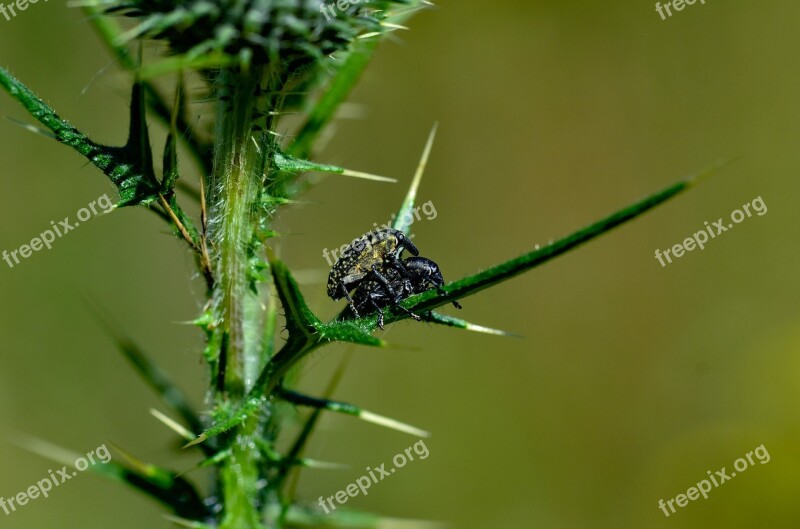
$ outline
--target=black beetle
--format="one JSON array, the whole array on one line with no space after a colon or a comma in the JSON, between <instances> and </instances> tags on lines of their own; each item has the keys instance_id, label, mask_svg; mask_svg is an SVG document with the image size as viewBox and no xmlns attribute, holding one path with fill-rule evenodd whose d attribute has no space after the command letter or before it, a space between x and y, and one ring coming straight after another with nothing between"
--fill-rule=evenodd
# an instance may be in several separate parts
<instances>
[{"instance_id":1,"label":"black beetle","mask_svg":"<svg viewBox=\"0 0 800 529\"><path fill-rule=\"evenodd\" d=\"M419 255L419 251L405 234L397 230L388 228L369 232L351 243L333 265L329 274L327 289L328 296L335 300L346 298L352 312L358 317L357 310L349 293L362 282L368 279L377 280L391 297L396 297L394 289L385 275L391 271L397 272L401 277L410 277L400 258L405 249L415 256Z\"/></svg>"},{"instance_id":2,"label":"black beetle","mask_svg":"<svg viewBox=\"0 0 800 529\"><path fill-rule=\"evenodd\" d=\"M361 282L356 288L353 299L356 308L367 313L378 312L378 327L383 329L384 318L383 309L388 306L397 306L417 321L421 319L419 315L415 314L398 304L410 296L424 292L431 286L440 290L444 282L440 269L434 261L423 257L411 257L402 261L406 276L393 269L387 269L385 276L392 290L386 289L383 283L374 279L368 279ZM462 307L454 300L453 304L457 309ZM357 317L358 313L353 310L353 314Z\"/></svg>"}]
</instances>

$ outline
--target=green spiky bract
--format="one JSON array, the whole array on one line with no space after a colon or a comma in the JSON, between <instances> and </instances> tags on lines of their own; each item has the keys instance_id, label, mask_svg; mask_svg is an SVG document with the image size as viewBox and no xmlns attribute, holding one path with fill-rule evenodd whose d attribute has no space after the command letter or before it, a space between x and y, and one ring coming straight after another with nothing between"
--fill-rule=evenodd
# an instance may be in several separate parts
<instances>
[{"instance_id":1,"label":"green spiky bract","mask_svg":"<svg viewBox=\"0 0 800 529\"><path fill-rule=\"evenodd\" d=\"M117 459L100 473L128 484L165 505L170 520L184 527L234 529L297 527L379 527L380 517L341 510L329 515L295 497L294 482L301 467L325 467L302 455L321 412L343 413L419 437L428 434L418 428L331 398L343 367L322 397L301 394L292 389L289 375L308 354L337 342L376 347L387 345L375 336L377 315L323 322L306 302L290 270L271 248L273 217L313 183L304 177L308 171L329 172L378 181L392 180L310 160L315 140L347 97L369 61L382 35L395 29L427 1L358 1L325 16L321 0L204 0L180 2L161 0L100 1L83 6L98 34L132 78L128 140L124 146L110 146L94 141L71 125L6 70L0 68L0 85L47 129L38 131L68 146L101 170L119 190L119 207L140 205L158 214L193 253L206 287L206 305L194 323L207 338L202 355L208 365L208 417L193 410L190 402L148 355L116 328L111 330L120 350L163 401L167 414L155 409L151 413L189 446L201 449L204 459L199 467L213 469L211 487L202 488L185 474L141 462L120 448ZM698 180L693 176L550 244L402 302L433 324L503 336L510 334L434 311L449 302L469 296L536 267L636 217L679 194ZM192 127L185 72L197 72L213 106L213 134ZM409 190L399 209L394 229L409 232L401 222L412 210L434 137L432 132ZM289 412L295 407L312 409L297 437L279 445L290 447L284 454L276 448ZM167 56L154 64L142 65L130 48L133 40L161 43ZM159 158L152 151L146 113L160 121L169 133ZM200 173L200 190L179 166L177 152L181 144L191 154ZM289 139L281 137L280 119L290 108L304 113L300 126ZM150 78L167 73L177 78L173 97L164 97ZM202 214L195 220L179 204L180 191L200 202ZM60 461L65 451L39 442L38 451ZM281 348L274 350L281 309L287 337ZM387 324L408 317L402 310L386 309Z\"/></svg>"}]
</instances>

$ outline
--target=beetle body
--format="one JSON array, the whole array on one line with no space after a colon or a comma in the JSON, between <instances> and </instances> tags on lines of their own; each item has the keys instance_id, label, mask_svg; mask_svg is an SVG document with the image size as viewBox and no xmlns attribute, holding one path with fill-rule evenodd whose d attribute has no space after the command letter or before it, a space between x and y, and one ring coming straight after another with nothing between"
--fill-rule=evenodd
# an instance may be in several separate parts
<instances>
[{"instance_id":1,"label":"beetle body","mask_svg":"<svg viewBox=\"0 0 800 529\"><path fill-rule=\"evenodd\" d=\"M420 317L400 306L399 303L410 296L424 292L431 287L439 289L444 283L440 269L434 261L423 257L411 257L402 261L406 276L393 269L387 269L384 275L391 289L387 289L383 283L375 279L368 279L360 283L356 289L353 298L354 305L358 311L365 313L378 312L378 325L382 330L384 321L383 308L390 306L397 306L419 322ZM457 302L452 302L457 308L461 308ZM359 312L354 312L355 316Z\"/></svg>"},{"instance_id":2,"label":"beetle body","mask_svg":"<svg viewBox=\"0 0 800 529\"><path fill-rule=\"evenodd\" d=\"M398 273L402 276L408 276L400 259L401 254L406 250L415 256L419 254L415 245L402 232L389 228L369 232L351 243L334 264L330 272L327 285L327 295L335 300L345 297L353 310L357 314L349 293L361 282L367 279L374 279L382 283L389 293L393 291L391 285L384 275L390 270Z\"/></svg>"}]
</instances>

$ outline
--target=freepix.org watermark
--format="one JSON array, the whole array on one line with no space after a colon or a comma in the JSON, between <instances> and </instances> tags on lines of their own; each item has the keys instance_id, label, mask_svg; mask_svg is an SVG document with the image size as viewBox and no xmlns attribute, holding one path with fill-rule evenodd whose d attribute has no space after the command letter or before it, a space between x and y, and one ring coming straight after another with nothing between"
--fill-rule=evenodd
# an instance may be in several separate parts
<instances>
[{"instance_id":1,"label":"freepix.org watermark","mask_svg":"<svg viewBox=\"0 0 800 529\"><path fill-rule=\"evenodd\" d=\"M365 5L370 1L368 0L344 0L337 0L326 4L324 1L320 6L320 10L326 18L326 21L330 21L332 18L337 18L338 16L337 10L344 13L353 6L363 3L365 8L369 8Z\"/></svg>"},{"instance_id":2,"label":"freepix.org watermark","mask_svg":"<svg viewBox=\"0 0 800 529\"><path fill-rule=\"evenodd\" d=\"M724 218L720 218L711 224L707 221L704 223L705 227L671 248L663 251L659 249L655 249L655 257L663 268L672 262L672 258L680 258L687 252L691 252L696 248L705 249L705 245L709 240L713 239L732 228L746 219L752 217L754 212L757 216L764 216L768 211L761 195L750 202L745 204L739 209L733 211L730 216L730 222L726 224Z\"/></svg>"},{"instance_id":3,"label":"freepix.org watermark","mask_svg":"<svg viewBox=\"0 0 800 529\"><path fill-rule=\"evenodd\" d=\"M424 215L426 220L433 220L437 218L438 214L436 209L432 201L428 201L420 206L416 206L401 219L402 223L407 226L411 225L416 221L422 220L420 213L420 209ZM365 243L361 236L355 239L350 243L342 245L340 248L332 250L325 248L322 253L323 257L327 262L329 266L332 266L349 246L359 244L363 247ZM397 215L392 214L390 220L384 224L379 226L377 223L373 223L374 229L373 231L377 233L381 230L390 228ZM411 234L408 238L413 239L415 234Z\"/></svg>"},{"instance_id":4,"label":"freepix.org watermark","mask_svg":"<svg viewBox=\"0 0 800 529\"><path fill-rule=\"evenodd\" d=\"M377 484L395 473L397 469L403 468L410 462L415 461L415 454L421 461L429 457L429 451L423 440L420 440L396 455L392 458L393 468L386 469L386 462L375 468L366 467L366 474L361 476L341 490L326 498L322 496L319 497L319 504L327 515L338 507L334 504L334 500L340 505L344 505L348 500L361 494L365 496L372 485Z\"/></svg>"},{"instance_id":5,"label":"freepix.org watermark","mask_svg":"<svg viewBox=\"0 0 800 529\"><path fill-rule=\"evenodd\" d=\"M35 4L40 0L17 0L14 2L9 2L8 4L4 4L0 0L0 13L4 16L6 21L10 21L14 17L16 17L18 12L27 10L30 4ZM48 0L44 0L46 3Z\"/></svg>"},{"instance_id":6,"label":"freepix.org watermark","mask_svg":"<svg viewBox=\"0 0 800 529\"><path fill-rule=\"evenodd\" d=\"M107 213L113 209L114 205L108 196L104 195L76 212L77 221L72 221L67 217L57 223L51 220L51 228L44 231L37 237L33 238L29 244L24 244L12 251L3 250L2 258L11 268L20 263L20 258L25 259L29 258L33 253L45 248L50 249L56 238L60 238L80 225L80 222L85 222L101 213Z\"/></svg>"},{"instance_id":7,"label":"freepix.org watermark","mask_svg":"<svg viewBox=\"0 0 800 529\"><path fill-rule=\"evenodd\" d=\"M41 497L48 498L50 491L71 479L95 464L106 464L111 460L111 456L105 444L87 453L85 457L80 457L76 459L73 465L76 470L70 471L66 465L54 473L52 469L48 470L48 476L27 488L28 489L9 498L0 497L0 508L8 515L16 511L18 507L24 506L30 501Z\"/></svg>"},{"instance_id":8,"label":"freepix.org watermark","mask_svg":"<svg viewBox=\"0 0 800 529\"><path fill-rule=\"evenodd\" d=\"M670 0L663 4L660 2L656 2L655 8L662 20L665 20L673 15L671 8L678 12L683 10L688 5L690 6L695 4L697 0ZM705 5L706 0L699 0L700 4Z\"/></svg>"},{"instance_id":9,"label":"freepix.org watermark","mask_svg":"<svg viewBox=\"0 0 800 529\"><path fill-rule=\"evenodd\" d=\"M746 471L750 466L755 466L755 459L762 465L768 463L771 458L763 443L762 445L749 452L743 457L737 459L733 464L735 471L728 473L725 466L713 473L709 470L707 471L708 479L703 479L694 486L689 488L685 494L679 494L674 498L670 499L666 502L661 498L657 504L667 518L676 512L674 505L675 503L679 507L685 507L689 501L693 501L697 499L701 496L706 499L713 486L715 488L737 476L737 472L740 474Z\"/></svg>"}]
</instances>

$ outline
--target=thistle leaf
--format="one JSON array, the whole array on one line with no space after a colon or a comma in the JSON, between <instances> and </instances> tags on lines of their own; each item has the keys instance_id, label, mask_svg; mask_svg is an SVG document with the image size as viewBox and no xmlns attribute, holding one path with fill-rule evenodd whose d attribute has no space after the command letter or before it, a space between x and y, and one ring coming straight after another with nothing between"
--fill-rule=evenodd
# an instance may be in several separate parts
<instances>
[{"instance_id":1,"label":"thistle leaf","mask_svg":"<svg viewBox=\"0 0 800 529\"><path fill-rule=\"evenodd\" d=\"M308 417L286 456L287 460L291 460L300 459L307 443L311 436L322 414L322 408L316 408ZM345 354L339 363L323 393L325 398L331 397L340 383L349 364L352 354L352 348L345 353ZM299 469L294 475L294 479L285 495L285 506L287 507L293 503L300 475ZM276 489L280 490L283 486L292 468L284 465L280 470L276 479ZM284 517L287 510L283 510Z\"/></svg>"},{"instance_id":2,"label":"thistle leaf","mask_svg":"<svg viewBox=\"0 0 800 529\"><path fill-rule=\"evenodd\" d=\"M153 465L143 463L117 447L113 447L132 465L127 467L113 460L88 466L87 471L113 480L122 482L159 501L181 517L200 519L208 517L209 513L198 493L189 482L170 471ZM38 438L27 436L17 436L19 445L26 450L61 464L71 466L81 455Z\"/></svg>"},{"instance_id":3,"label":"thistle leaf","mask_svg":"<svg viewBox=\"0 0 800 529\"><path fill-rule=\"evenodd\" d=\"M721 161L706 170L678 182L661 191L649 196L559 240L478 273L447 284L439 291L433 289L408 298L401 303L404 307L414 312L424 312L476 293L530 270L583 244L637 217L692 187L727 164L727 161ZM387 312L386 322L396 321L409 316L396 308L390 308ZM371 325L372 319L364 318L359 320Z\"/></svg>"},{"instance_id":4,"label":"thistle leaf","mask_svg":"<svg viewBox=\"0 0 800 529\"><path fill-rule=\"evenodd\" d=\"M286 314L286 322L291 342L293 336L300 336L311 337L317 333L321 322L308 307L298 286L285 264L276 257L268 247L266 251L274 281L275 286Z\"/></svg>"},{"instance_id":5,"label":"thistle leaf","mask_svg":"<svg viewBox=\"0 0 800 529\"><path fill-rule=\"evenodd\" d=\"M133 71L139 68L139 64L129 52L127 47L119 44L119 39L122 31L115 19L104 16L94 0L83 5L83 11L88 15L88 19L98 35L124 69L129 71ZM177 114L176 128L181 132L179 137L188 148L196 162L204 174L210 174L212 169L212 161L210 145L205 141L201 140L198 134L185 118L185 111ZM164 125L169 125L174 112L152 84L142 79L141 83L145 94L145 100L148 108Z\"/></svg>"},{"instance_id":6,"label":"thistle leaf","mask_svg":"<svg viewBox=\"0 0 800 529\"><path fill-rule=\"evenodd\" d=\"M163 164L161 188L161 194L168 194L172 192L179 177L178 166L178 151L177 140L178 136L177 125L178 116L183 108L182 95L183 97L183 75L178 75L178 85L175 91L175 96L172 113L169 125L169 132L166 141L163 154Z\"/></svg>"},{"instance_id":7,"label":"thistle leaf","mask_svg":"<svg viewBox=\"0 0 800 529\"><path fill-rule=\"evenodd\" d=\"M190 429L197 431L202 428L202 423L183 393L173 382L170 377L147 356L139 346L112 327L106 320L104 324L116 342L119 350L142 378L159 396L164 402L168 406L179 415Z\"/></svg>"},{"instance_id":8,"label":"thistle leaf","mask_svg":"<svg viewBox=\"0 0 800 529\"><path fill-rule=\"evenodd\" d=\"M3 68L0 68L0 85L35 118L54 134L56 140L70 147L86 158L106 175L117 188L120 196L119 206L127 206L150 203L157 198L158 184L153 173L152 165L142 164L142 155L146 155L149 145L142 135L146 133L146 127L143 123L143 110L141 106L141 85L134 83L131 108L131 123L128 143L123 147L111 147L97 144L66 121L61 118L29 89Z\"/></svg>"}]
</instances>

